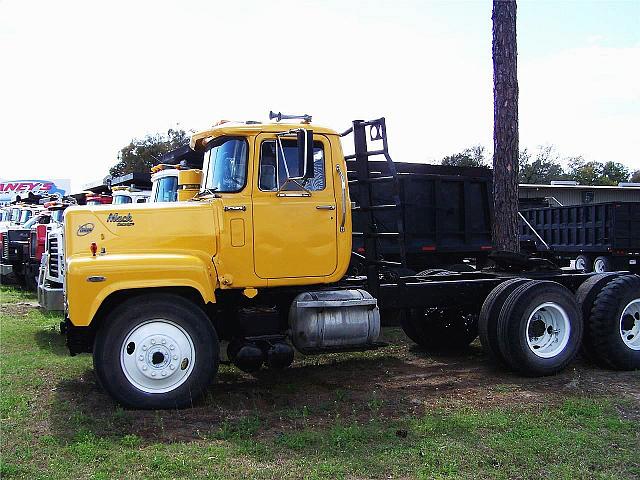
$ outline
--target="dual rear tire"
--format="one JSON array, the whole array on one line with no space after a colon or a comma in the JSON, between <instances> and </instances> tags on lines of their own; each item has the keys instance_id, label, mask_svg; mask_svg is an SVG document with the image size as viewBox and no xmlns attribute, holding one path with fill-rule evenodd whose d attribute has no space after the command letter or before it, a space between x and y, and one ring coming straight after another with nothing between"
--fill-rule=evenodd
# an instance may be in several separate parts
<instances>
[{"instance_id":1,"label":"dual rear tire","mask_svg":"<svg viewBox=\"0 0 640 480\"><path fill-rule=\"evenodd\" d=\"M529 376L539 376L555 374L565 368L577 354L583 333L582 317L572 292L565 287L555 282L520 279L512 279L496 287L486 299L481 310L479 323L480 339L485 349L496 359L519 373Z\"/></svg>"},{"instance_id":2,"label":"dual rear tire","mask_svg":"<svg viewBox=\"0 0 640 480\"><path fill-rule=\"evenodd\" d=\"M490 355L502 363L524 375L535 376L554 374L564 369L581 348L587 357L607 367L622 370L640 369L640 275L605 274L593 275L583 283L574 296L567 288L555 282L515 279L504 282L494 289L484 302L479 319L479 331L481 342Z\"/></svg>"}]
</instances>

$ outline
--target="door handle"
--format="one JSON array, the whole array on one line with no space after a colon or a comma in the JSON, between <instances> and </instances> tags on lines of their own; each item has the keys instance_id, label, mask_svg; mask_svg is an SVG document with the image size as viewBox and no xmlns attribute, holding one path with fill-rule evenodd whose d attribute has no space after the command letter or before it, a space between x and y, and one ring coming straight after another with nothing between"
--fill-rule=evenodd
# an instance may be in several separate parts
<instances>
[{"instance_id":1,"label":"door handle","mask_svg":"<svg viewBox=\"0 0 640 480\"><path fill-rule=\"evenodd\" d=\"M317 208L315 209L322 210L335 210L335 206L333 205L319 205L315 207Z\"/></svg>"},{"instance_id":2,"label":"door handle","mask_svg":"<svg viewBox=\"0 0 640 480\"><path fill-rule=\"evenodd\" d=\"M224 211L246 211L246 206L242 205L240 206L224 206Z\"/></svg>"}]
</instances>

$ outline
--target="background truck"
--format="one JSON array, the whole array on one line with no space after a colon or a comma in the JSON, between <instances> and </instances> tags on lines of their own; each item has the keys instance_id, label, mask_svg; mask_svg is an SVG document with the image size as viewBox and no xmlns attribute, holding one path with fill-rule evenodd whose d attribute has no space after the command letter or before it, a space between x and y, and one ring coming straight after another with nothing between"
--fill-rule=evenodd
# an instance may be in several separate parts
<instances>
[{"instance_id":1,"label":"background truck","mask_svg":"<svg viewBox=\"0 0 640 480\"><path fill-rule=\"evenodd\" d=\"M66 290L67 312L62 326L71 353L92 352L98 382L121 404L136 408L170 408L191 406L214 379L221 358L250 373L264 366L275 369L290 366L295 349L304 354L379 348L380 310L400 313L403 328L409 337L426 349L466 346L479 334L483 346L506 366L527 376L551 375L567 367L582 345L594 357L616 369L640 368L640 277L622 272L591 276L577 271L564 271L545 259L493 251L488 268L464 272L438 271L406 276L412 215L396 215L395 225L381 225L374 212L381 211L374 184L390 183L393 207L406 212L411 196L401 194L401 175L388 153L385 119L357 120L343 133L311 124L308 115L300 123L225 123L192 136L191 147L204 155L201 190L190 202L132 205L128 208L69 208L65 218ZM365 250L357 260L365 266L357 275L346 275L352 264L352 206L362 215L357 228ZM388 171L383 181L369 157L383 156ZM354 154L344 157L341 139L352 136ZM379 239L392 238L397 247L390 251ZM438 214L455 216L443 201Z\"/></svg>"},{"instance_id":2,"label":"background truck","mask_svg":"<svg viewBox=\"0 0 640 480\"><path fill-rule=\"evenodd\" d=\"M5 226L0 232L0 277L3 283L7 282L8 277L12 274L14 278L20 285L35 284L35 281L31 281L27 276L27 266L29 262L28 248L29 244L29 236L32 225L42 222L48 222L48 215L43 213L43 207L38 205L23 204L15 209L19 212L14 216L17 220Z\"/></svg>"},{"instance_id":3,"label":"background truck","mask_svg":"<svg viewBox=\"0 0 640 480\"><path fill-rule=\"evenodd\" d=\"M609 202L597 204L529 209L521 212L520 237L533 246L533 250L549 255L566 264L575 260L575 268L583 271L600 273L621 270L640 272L640 202Z\"/></svg>"},{"instance_id":4,"label":"background truck","mask_svg":"<svg viewBox=\"0 0 640 480\"><path fill-rule=\"evenodd\" d=\"M376 224L378 249L383 258L400 262L401 254L395 235L399 224L404 226L403 233L407 267L415 273L434 268L464 268L468 270L471 265L483 267L492 248L491 230L492 212L492 171L487 168L466 168L410 163L395 162L396 176L391 175L386 161L370 161L370 180L372 200L377 205L371 210L372 220ZM369 220L367 210L362 208L356 201L352 209L353 223L353 250L360 255L354 258L353 265L365 265L357 259L364 259L365 245L364 226ZM351 198L356 200L364 193L362 184L358 183L356 171L352 170L354 159L347 156L349 186ZM399 202L393 200L397 184ZM465 260L471 260L470 264L464 265Z\"/></svg>"},{"instance_id":5,"label":"background truck","mask_svg":"<svg viewBox=\"0 0 640 480\"><path fill-rule=\"evenodd\" d=\"M112 189L112 204L117 205L135 203L144 203L148 201L151 195L151 191L138 188L134 186L114 186Z\"/></svg>"}]
</instances>

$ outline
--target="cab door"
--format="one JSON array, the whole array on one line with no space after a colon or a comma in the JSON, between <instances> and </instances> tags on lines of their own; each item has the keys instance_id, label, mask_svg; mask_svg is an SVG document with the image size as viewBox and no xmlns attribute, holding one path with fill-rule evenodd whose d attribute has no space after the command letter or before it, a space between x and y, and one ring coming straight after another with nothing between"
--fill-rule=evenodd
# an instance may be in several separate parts
<instances>
[{"instance_id":1,"label":"cab door","mask_svg":"<svg viewBox=\"0 0 640 480\"><path fill-rule=\"evenodd\" d=\"M261 134L256 137L254 150L257 158L257 173L254 177L253 204L254 262L255 272L259 278L274 279L329 276L337 269L337 211L336 198L332 178L332 164L330 142L324 135L314 135L314 177L305 181L302 188L292 182L286 182L287 170L292 177L299 173L296 142L295 138L283 140L285 155L278 157L278 166L274 155L277 144L274 134ZM287 161L287 168L283 168L283 161Z\"/></svg>"}]
</instances>

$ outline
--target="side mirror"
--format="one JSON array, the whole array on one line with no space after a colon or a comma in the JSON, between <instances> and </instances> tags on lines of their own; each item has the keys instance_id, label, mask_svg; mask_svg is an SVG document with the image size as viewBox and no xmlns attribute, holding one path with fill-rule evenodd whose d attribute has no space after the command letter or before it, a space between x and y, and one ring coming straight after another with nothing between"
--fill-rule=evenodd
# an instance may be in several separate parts
<instances>
[{"instance_id":1,"label":"side mirror","mask_svg":"<svg viewBox=\"0 0 640 480\"><path fill-rule=\"evenodd\" d=\"M306 180L314 177L314 163L313 134L312 130L301 129L297 131L297 137L298 157L303 165L303 172L302 181Z\"/></svg>"}]
</instances>

